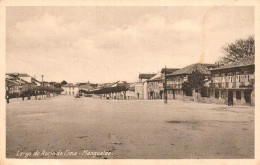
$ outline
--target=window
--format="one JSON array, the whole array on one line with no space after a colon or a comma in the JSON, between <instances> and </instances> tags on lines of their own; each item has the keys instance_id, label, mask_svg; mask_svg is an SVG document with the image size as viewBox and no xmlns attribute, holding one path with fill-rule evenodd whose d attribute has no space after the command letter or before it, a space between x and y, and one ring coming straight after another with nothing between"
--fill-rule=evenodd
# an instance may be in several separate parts
<instances>
[{"instance_id":1,"label":"window","mask_svg":"<svg viewBox=\"0 0 260 165\"><path fill-rule=\"evenodd\" d=\"M237 100L241 100L241 91L236 91L236 98Z\"/></svg>"},{"instance_id":2,"label":"window","mask_svg":"<svg viewBox=\"0 0 260 165\"><path fill-rule=\"evenodd\" d=\"M215 90L215 98L219 98L219 91L217 90Z\"/></svg>"}]
</instances>

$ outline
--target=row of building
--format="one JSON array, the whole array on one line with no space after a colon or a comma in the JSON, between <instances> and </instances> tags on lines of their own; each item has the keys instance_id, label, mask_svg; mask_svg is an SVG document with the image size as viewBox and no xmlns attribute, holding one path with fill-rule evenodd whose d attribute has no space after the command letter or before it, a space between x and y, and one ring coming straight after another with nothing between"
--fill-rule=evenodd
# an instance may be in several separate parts
<instances>
[{"instance_id":1,"label":"row of building","mask_svg":"<svg viewBox=\"0 0 260 165\"><path fill-rule=\"evenodd\" d=\"M5 78L6 86L5 84L6 90L9 96L10 95L16 94L18 96L23 92L31 89L35 89L35 88L40 86L49 87L55 87L56 82L52 82L42 81L37 80L36 78L29 75L25 73L7 73L5 74Z\"/></svg>"},{"instance_id":2,"label":"row of building","mask_svg":"<svg viewBox=\"0 0 260 165\"><path fill-rule=\"evenodd\" d=\"M255 105L255 61L254 56L248 56L243 59L226 65L219 66L216 64L208 64L200 63L192 64L183 68L162 68L160 72L156 73L148 74L141 73L138 78L139 78L138 82L132 83L128 83L125 81L117 81L112 83L94 84L89 82L83 83L68 83L60 87L62 88L62 94L67 95L88 94L92 94L93 97L97 97L109 99L165 99L166 95L168 99L189 100L208 103L213 103L237 105ZM24 91L35 88L39 86L55 87L57 83L53 82L40 81L30 75L22 73L6 73L6 91L10 94L20 94ZM194 90L190 93L184 92L182 86L184 82L188 81L188 77L195 71L198 71L205 76L206 81L207 93L201 96L200 92ZM165 84L165 79L167 83Z\"/></svg>"},{"instance_id":3,"label":"row of building","mask_svg":"<svg viewBox=\"0 0 260 165\"><path fill-rule=\"evenodd\" d=\"M63 91L62 94L67 95L73 95L82 94L80 95L88 94L86 95L92 94L93 97L96 97L108 99L135 99L135 83L128 83L125 81L115 81L117 82L108 83L94 84L89 82L85 83L75 83L77 84L70 83L66 83L68 84L62 86Z\"/></svg>"},{"instance_id":4,"label":"row of building","mask_svg":"<svg viewBox=\"0 0 260 165\"><path fill-rule=\"evenodd\" d=\"M93 94L93 97L99 97L109 99L165 99L167 93L167 99L190 100L199 102L224 104L239 105L255 105L255 90L254 86L255 76L255 63L254 56L249 56L236 62L225 65L219 66L216 64L210 64L200 63L192 64L183 68L162 68L160 72L156 73L148 74L141 73L138 78L139 78L138 82L132 83L128 83L125 81L118 81L111 83L98 84L84 83L79 83L75 84L69 83L63 87L63 94L69 94L74 95L78 93L86 93ZM195 71L198 71L205 76L206 81L205 85L207 88L206 94L202 95L197 91L194 90L190 93L184 93L182 86L184 82L188 81L188 77ZM167 85L165 88L165 80L167 80Z\"/></svg>"},{"instance_id":5,"label":"row of building","mask_svg":"<svg viewBox=\"0 0 260 165\"><path fill-rule=\"evenodd\" d=\"M168 99L191 100L200 102L211 103L227 104L236 105L255 105L255 90L254 86L255 76L255 63L254 56L248 56L243 59L227 65L219 66L216 64L208 64L198 63L190 65L180 69L176 68L162 69L160 73L154 74L139 74L139 82L135 86L135 97L138 99L164 99L165 95L165 86L164 88L165 78L167 81L167 85L166 90ZM182 89L182 84L188 80L188 76L196 70L205 75L207 82L205 85L208 89L208 94L205 96L201 96L199 92L194 91L190 94L185 93Z\"/></svg>"}]
</instances>

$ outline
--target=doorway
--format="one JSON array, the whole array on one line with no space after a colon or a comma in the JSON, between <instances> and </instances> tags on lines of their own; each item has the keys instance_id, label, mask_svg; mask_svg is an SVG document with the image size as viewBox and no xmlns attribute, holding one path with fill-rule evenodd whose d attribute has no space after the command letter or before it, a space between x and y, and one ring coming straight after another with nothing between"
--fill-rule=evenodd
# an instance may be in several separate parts
<instances>
[{"instance_id":1,"label":"doorway","mask_svg":"<svg viewBox=\"0 0 260 165\"><path fill-rule=\"evenodd\" d=\"M153 94L153 92L150 92L150 99L154 99Z\"/></svg>"},{"instance_id":2,"label":"doorway","mask_svg":"<svg viewBox=\"0 0 260 165\"><path fill-rule=\"evenodd\" d=\"M163 91L160 91L160 99L163 99Z\"/></svg>"},{"instance_id":3,"label":"doorway","mask_svg":"<svg viewBox=\"0 0 260 165\"><path fill-rule=\"evenodd\" d=\"M251 102L251 96L252 90L245 90L244 93L245 100L246 104L250 104Z\"/></svg>"},{"instance_id":4,"label":"doorway","mask_svg":"<svg viewBox=\"0 0 260 165\"><path fill-rule=\"evenodd\" d=\"M232 106L233 104L233 91L228 91L228 106Z\"/></svg>"}]
</instances>

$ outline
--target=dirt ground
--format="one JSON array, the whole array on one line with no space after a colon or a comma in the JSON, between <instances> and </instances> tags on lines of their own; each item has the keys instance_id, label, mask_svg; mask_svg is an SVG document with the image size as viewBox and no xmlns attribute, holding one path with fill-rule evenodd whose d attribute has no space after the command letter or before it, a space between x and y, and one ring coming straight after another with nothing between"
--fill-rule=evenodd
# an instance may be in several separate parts
<instances>
[{"instance_id":1,"label":"dirt ground","mask_svg":"<svg viewBox=\"0 0 260 165\"><path fill-rule=\"evenodd\" d=\"M59 97L48 98L44 100L27 100L23 101L14 99L10 100L10 104L7 104L6 117L6 128L7 132L6 149L6 154L7 158L54 158L62 159L71 158L75 159L80 158L87 159L91 158L108 159L120 158L121 159L178 159L201 158L205 159L218 158L254 158L254 107L240 106L229 107L225 105L208 104L170 100L168 104L164 104L162 100L105 100L90 98L75 98L68 96L57 96ZM95 152L104 152L100 155L94 156ZM110 154L101 155L106 152Z\"/></svg>"}]
</instances>

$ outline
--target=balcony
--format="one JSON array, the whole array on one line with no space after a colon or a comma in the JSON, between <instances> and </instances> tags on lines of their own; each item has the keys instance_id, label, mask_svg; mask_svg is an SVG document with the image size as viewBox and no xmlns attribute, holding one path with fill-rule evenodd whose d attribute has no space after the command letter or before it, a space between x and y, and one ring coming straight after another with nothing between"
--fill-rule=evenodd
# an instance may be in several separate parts
<instances>
[{"instance_id":1,"label":"balcony","mask_svg":"<svg viewBox=\"0 0 260 165\"><path fill-rule=\"evenodd\" d=\"M210 83L210 87L215 88L223 88L225 85L222 84L224 83Z\"/></svg>"},{"instance_id":2,"label":"balcony","mask_svg":"<svg viewBox=\"0 0 260 165\"><path fill-rule=\"evenodd\" d=\"M230 82L214 83L210 83L210 87L217 88L234 88L232 89L239 88L243 88L252 87L254 86L254 82L252 81L248 82Z\"/></svg>"},{"instance_id":3,"label":"balcony","mask_svg":"<svg viewBox=\"0 0 260 165\"><path fill-rule=\"evenodd\" d=\"M181 84L167 84L167 89L180 89L181 88Z\"/></svg>"}]
</instances>

